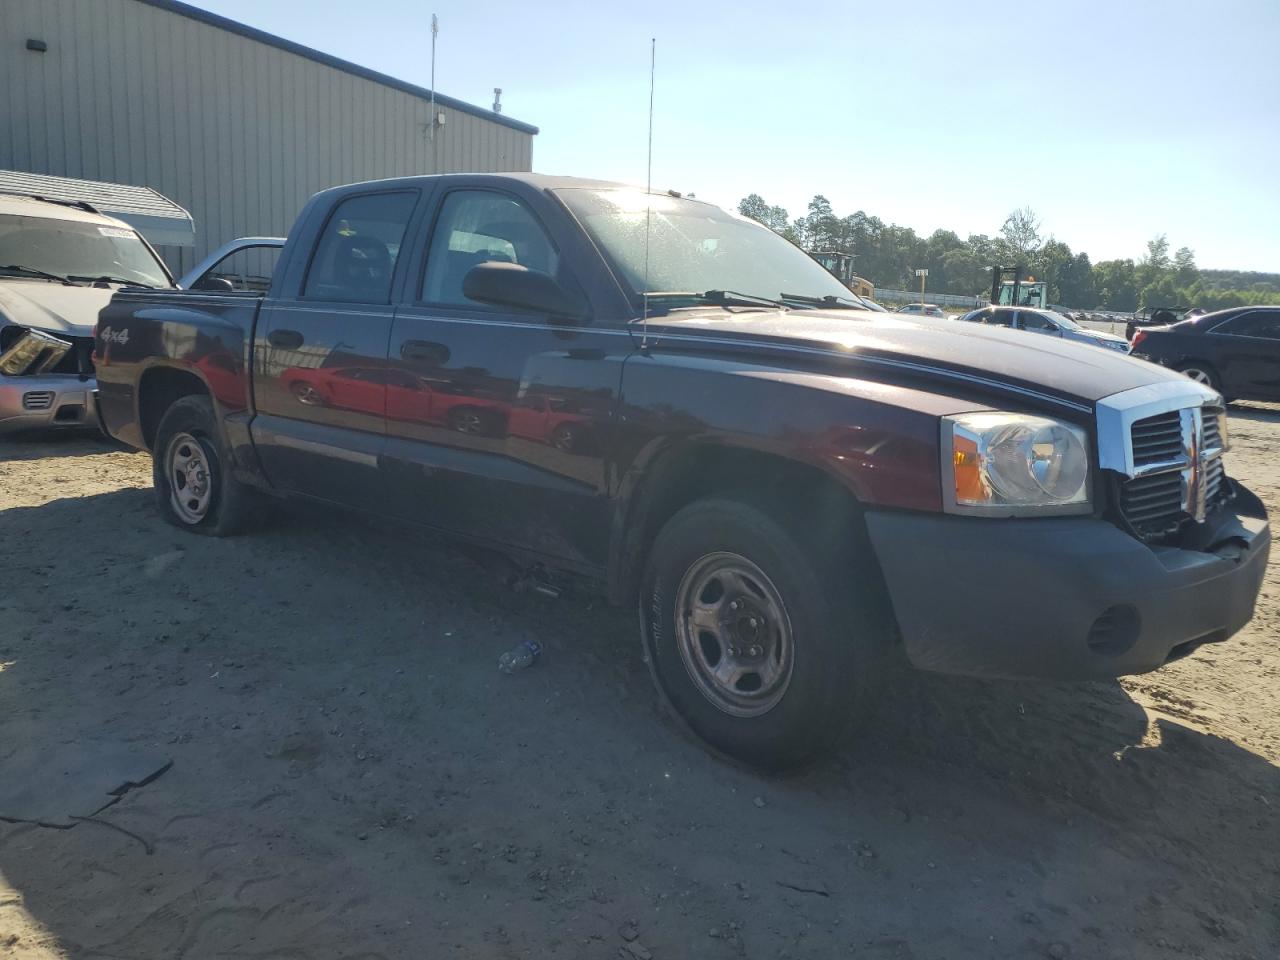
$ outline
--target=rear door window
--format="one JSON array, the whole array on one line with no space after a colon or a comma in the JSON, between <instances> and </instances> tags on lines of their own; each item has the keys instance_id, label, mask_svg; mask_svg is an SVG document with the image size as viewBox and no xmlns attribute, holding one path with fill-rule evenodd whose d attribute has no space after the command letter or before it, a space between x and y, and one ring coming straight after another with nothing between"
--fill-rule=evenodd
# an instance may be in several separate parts
<instances>
[{"instance_id":1,"label":"rear door window","mask_svg":"<svg viewBox=\"0 0 1280 960\"><path fill-rule=\"evenodd\" d=\"M354 196L340 202L331 214L322 231L311 261L303 292L304 297L323 300L377 304L389 304L392 279L408 223L418 197L416 190Z\"/></svg>"}]
</instances>

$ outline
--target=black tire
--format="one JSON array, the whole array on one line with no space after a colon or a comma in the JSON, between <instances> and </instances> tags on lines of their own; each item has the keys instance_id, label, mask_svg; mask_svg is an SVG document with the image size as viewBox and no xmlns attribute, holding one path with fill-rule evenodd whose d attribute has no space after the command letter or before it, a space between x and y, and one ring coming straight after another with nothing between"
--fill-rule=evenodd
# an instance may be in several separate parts
<instances>
[{"instance_id":1,"label":"black tire","mask_svg":"<svg viewBox=\"0 0 1280 960\"><path fill-rule=\"evenodd\" d=\"M1221 380L1216 370L1209 364L1194 360L1181 362L1174 368L1179 372L1210 387L1217 392L1222 393Z\"/></svg>"},{"instance_id":2,"label":"black tire","mask_svg":"<svg viewBox=\"0 0 1280 960\"><path fill-rule=\"evenodd\" d=\"M236 479L226 467L231 461L219 432L212 400L206 396L192 395L176 400L161 417L153 447L153 482L158 510L166 521L188 532L218 537L231 536L257 525L263 517L263 497L261 493ZM208 488L193 486L185 490L200 490L203 509L194 509L195 499L182 497L185 478L179 476L174 464L181 461L194 465L200 476L207 478Z\"/></svg>"},{"instance_id":3,"label":"black tire","mask_svg":"<svg viewBox=\"0 0 1280 960\"><path fill-rule=\"evenodd\" d=\"M804 528L797 521L781 522L760 506L738 499L706 499L683 508L665 524L652 546L642 583L641 612L642 638L653 678L664 701L687 729L717 753L768 772L783 772L810 764L834 749L851 725L871 709L892 625L872 586L880 580L858 575L856 559L838 548L805 549L794 532ZM679 597L697 583L711 556L744 558L767 578L780 601L790 630L792 651L789 681L763 713L733 715L719 702L739 695L746 704L752 696L765 697L752 710L767 702L768 683L762 679L763 692L726 689L706 679L707 644L705 633L698 632L700 652L690 653L692 629L677 626ZM735 702L728 709L747 709Z\"/></svg>"}]
</instances>

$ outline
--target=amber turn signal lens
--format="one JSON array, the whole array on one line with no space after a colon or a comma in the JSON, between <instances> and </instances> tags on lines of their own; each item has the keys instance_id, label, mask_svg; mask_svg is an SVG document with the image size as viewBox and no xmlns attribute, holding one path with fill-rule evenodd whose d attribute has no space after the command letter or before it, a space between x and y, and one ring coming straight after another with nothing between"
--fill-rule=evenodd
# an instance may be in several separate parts
<instances>
[{"instance_id":1,"label":"amber turn signal lens","mask_svg":"<svg viewBox=\"0 0 1280 960\"><path fill-rule=\"evenodd\" d=\"M977 441L966 437L955 436L953 449L956 502L976 503L989 499L989 495L982 481Z\"/></svg>"}]
</instances>

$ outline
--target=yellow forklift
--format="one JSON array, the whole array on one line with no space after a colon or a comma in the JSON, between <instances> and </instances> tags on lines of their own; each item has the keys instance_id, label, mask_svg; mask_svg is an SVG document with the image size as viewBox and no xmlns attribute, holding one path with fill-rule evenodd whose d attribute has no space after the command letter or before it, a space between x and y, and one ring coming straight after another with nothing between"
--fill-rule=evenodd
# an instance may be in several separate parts
<instances>
[{"instance_id":1,"label":"yellow forklift","mask_svg":"<svg viewBox=\"0 0 1280 960\"><path fill-rule=\"evenodd\" d=\"M1035 280L1034 276L1023 276L1023 269L1020 265L1013 267L992 267L991 303L998 305L1024 306L1044 309L1048 307L1047 293L1047 282ZM1003 279L1011 274L1012 279Z\"/></svg>"},{"instance_id":2,"label":"yellow forklift","mask_svg":"<svg viewBox=\"0 0 1280 960\"><path fill-rule=\"evenodd\" d=\"M854 255L836 251L819 251L810 253L811 257L822 266L855 294L873 300L875 288L871 282L853 273Z\"/></svg>"}]
</instances>

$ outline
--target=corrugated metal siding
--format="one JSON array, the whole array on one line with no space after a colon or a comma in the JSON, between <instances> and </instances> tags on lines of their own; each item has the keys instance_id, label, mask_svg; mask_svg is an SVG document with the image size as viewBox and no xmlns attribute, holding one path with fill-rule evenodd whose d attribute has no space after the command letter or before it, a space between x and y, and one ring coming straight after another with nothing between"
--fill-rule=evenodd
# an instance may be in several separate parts
<instances>
[{"instance_id":1,"label":"corrugated metal siding","mask_svg":"<svg viewBox=\"0 0 1280 960\"><path fill-rule=\"evenodd\" d=\"M284 235L306 200L315 192L342 183L417 173L531 171L532 135L458 110L442 108L447 118L433 145L429 136L430 104L415 96L189 18L131 0L0 0L0 168L142 185L158 190L192 212L196 226L195 249L162 251L178 273L224 241L242 235ZM27 37L48 42L45 54L24 50Z\"/></svg>"}]
</instances>

